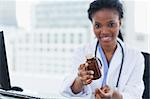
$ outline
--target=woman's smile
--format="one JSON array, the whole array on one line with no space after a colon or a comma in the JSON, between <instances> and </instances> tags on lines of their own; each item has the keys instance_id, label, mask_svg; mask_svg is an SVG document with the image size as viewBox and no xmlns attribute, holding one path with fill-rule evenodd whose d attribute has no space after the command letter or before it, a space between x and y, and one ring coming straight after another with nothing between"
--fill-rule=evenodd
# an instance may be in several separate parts
<instances>
[{"instance_id":1,"label":"woman's smile","mask_svg":"<svg viewBox=\"0 0 150 99\"><path fill-rule=\"evenodd\" d=\"M108 42L112 41L112 36L106 35L101 35L103 36L99 36L101 37L99 38L101 42Z\"/></svg>"}]
</instances>

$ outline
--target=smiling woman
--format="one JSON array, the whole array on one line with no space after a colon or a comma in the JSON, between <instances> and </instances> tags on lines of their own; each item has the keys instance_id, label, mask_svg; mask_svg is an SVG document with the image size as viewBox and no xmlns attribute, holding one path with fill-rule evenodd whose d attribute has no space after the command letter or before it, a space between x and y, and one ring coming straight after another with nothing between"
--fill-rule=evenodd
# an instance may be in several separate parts
<instances>
[{"instance_id":1,"label":"smiling woman","mask_svg":"<svg viewBox=\"0 0 150 99\"><path fill-rule=\"evenodd\" d=\"M118 10L113 9L109 9L109 5L106 9L98 9L98 12L96 9L103 6L96 6L92 4L93 8L91 8L92 15L89 22L87 14L88 5L89 1L101 1L99 0L0 0L0 13L2 10L2 14L0 14L0 24L7 26L7 31L5 31L7 41L6 48L10 54L9 54L8 58L11 74L11 80L13 85L18 85L25 89L31 90L32 92L36 92L40 95L43 95L52 98L56 96L58 98L60 95L58 89L61 88L64 90L67 88L65 92L67 96L80 97L83 99L89 99L85 96L94 96L95 93L99 93L99 88L103 89L103 91L108 92L105 88L110 90L111 93L115 88L123 97L130 96L134 99L136 98L133 95L134 93L130 95L129 92L133 92L138 93L139 97L143 89L142 82L143 81L139 81L141 76L143 67L142 62L142 58L138 52L131 51L118 37L121 37L119 32L124 33L123 35L124 37L128 35L129 39L124 38L125 44L127 40L129 41L128 45L133 43L131 41L137 36L132 36L133 33L132 28L134 31L134 17L139 16L137 15L134 16L134 3L126 7L129 13L125 15L125 21L124 18L122 23L121 13L118 13ZM96 45L98 40L99 40L97 49L96 53L96 57L101 60L102 64L102 77L97 80L89 80L86 82L87 77L93 77L93 72L87 72L83 70L78 70L80 64L84 64L80 67L85 66L85 64L87 55L91 55L94 56L95 52ZM74 88L69 88L76 79L80 82L82 79L84 86L80 93L76 94L72 93ZM71 77L67 78L68 82L65 88L64 88L56 83L62 81L64 75L70 73L71 73ZM71 61L72 57L72 53L77 48L83 44L93 42L78 49L77 50L73 58L74 61ZM120 78L117 89L116 86L122 61L124 59L122 71L120 75ZM147 44L140 41L132 45L134 46L144 48L141 45L145 46ZM14 28L10 30L9 24L3 24L4 21L10 23L10 24L14 22ZM132 70L134 75L131 75L131 79L127 82L125 81L129 76ZM96 38L91 42L91 34L98 38ZM107 74L104 81L104 72ZM94 33L90 33L91 27ZM124 23L125 23L125 27L121 28ZM125 52L125 59L122 52L123 52ZM35 83L31 86L30 82ZM138 62L141 62L140 68ZM133 87L137 88L132 91ZM73 66L73 71L70 70ZM87 73L86 78L84 73ZM74 90L75 93L79 90ZM131 0L126 0L129 1L129 5ZM138 87L134 86L135 83ZM5 1L5 4L1 3ZM95 89L98 88L98 91ZM123 51L121 47L123 47ZM136 64L136 68L134 68ZM112 1L114 0L107 0ZM118 0L123 1L125 0Z\"/></svg>"},{"instance_id":2,"label":"smiling woman","mask_svg":"<svg viewBox=\"0 0 150 99\"><path fill-rule=\"evenodd\" d=\"M144 70L144 59L142 55L139 51L136 51L128 47L123 43L121 39L118 38L120 32L123 15L124 14L123 10L123 6L120 2L119 0L94 0L90 5L88 11L88 16L93 26L93 31L96 37L96 39L89 44L86 45L78 49L77 50L74 56L74 58L72 62L72 71L70 72L70 76L65 79L63 86L63 88L61 88L62 95L63 95L70 98L75 98L79 97L83 99L142 99L142 95L144 88L144 84L142 79ZM99 67L102 75L99 79L95 80L93 79L94 77L95 72L91 69L92 70L86 69L91 66L86 60L86 56L89 55L90 53L90 57L93 57L98 59L102 63L102 67L100 64Z\"/></svg>"}]
</instances>

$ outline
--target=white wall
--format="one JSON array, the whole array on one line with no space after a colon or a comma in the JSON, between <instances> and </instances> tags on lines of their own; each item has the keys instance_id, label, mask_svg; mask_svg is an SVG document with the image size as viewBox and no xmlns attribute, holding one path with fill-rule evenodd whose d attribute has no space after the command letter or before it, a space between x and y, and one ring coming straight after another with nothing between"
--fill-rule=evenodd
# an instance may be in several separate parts
<instances>
[{"instance_id":1,"label":"white wall","mask_svg":"<svg viewBox=\"0 0 150 99\"><path fill-rule=\"evenodd\" d=\"M138 0L140 1L127 0L126 2L125 0L125 15L124 26L125 32L124 30L125 34L125 42L130 46L136 49L143 51L148 52L150 53L150 24L149 25L150 16L149 11L150 13L150 2L146 1L142 1Z\"/></svg>"}]
</instances>

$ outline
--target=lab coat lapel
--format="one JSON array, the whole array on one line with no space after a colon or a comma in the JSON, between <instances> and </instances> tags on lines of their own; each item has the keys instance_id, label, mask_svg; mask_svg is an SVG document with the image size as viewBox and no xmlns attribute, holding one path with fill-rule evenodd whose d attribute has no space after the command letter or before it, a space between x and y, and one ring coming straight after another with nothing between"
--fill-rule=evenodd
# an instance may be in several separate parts
<instances>
[{"instance_id":1,"label":"lab coat lapel","mask_svg":"<svg viewBox=\"0 0 150 99\"><path fill-rule=\"evenodd\" d=\"M107 78L107 84L112 87L114 88L116 85L118 77L121 64L122 57L122 53L121 48L118 43L117 48L113 56L109 65L108 73Z\"/></svg>"},{"instance_id":2,"label":"lab coat lapel","mask_svg":"<svg viewBox=\"0 0 150 99\"><path fill-rule=\"evenodd\" d=\"M129 61L126 57L130 57L125 54L125 57L124 61L121 75L119 85L119 89L122 90L124 89L124 87L129 79L131 74L132 74L132 72L134 68L134 64L130 64L132 63L130 61L133 61L130 59L131 60ZM125 51L125 53L126 53L126 52Z\"/></svg>"},{"instance_id":3,"label":"lab coat lapel","mask_svg":"<svg viewBox=\"0 0 150 99\"><path fill-rule=\"evenodd\" d=\"M119 47L114 54L114 55L111 61L108 72L107 80L107 84L113 88L116 88L116 86L118 78L121 65L122 55L121 47ZM119 85L117 89L122 91L124 88L130 76L130 74L131 74L134 67L134 65L130 63L128 59L126 58L127 56L126 52L127 54L127 52L125 47L123 43L122 46L124 50L124 58L122 70L119 82Z\"/></svg>"}]
</instances>

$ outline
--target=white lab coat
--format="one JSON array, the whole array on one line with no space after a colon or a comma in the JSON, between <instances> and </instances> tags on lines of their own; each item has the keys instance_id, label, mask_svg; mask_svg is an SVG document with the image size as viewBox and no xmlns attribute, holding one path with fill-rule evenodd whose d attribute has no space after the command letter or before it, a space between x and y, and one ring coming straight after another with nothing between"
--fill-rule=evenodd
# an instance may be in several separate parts
<instances>
[{"instance_id":1,"label":"white lab coat","mask_svg":"<svg viewBox=\"0 0 150 99\"><path fill-rule=\"evenodd\" d=\"M125 55L124 57L123 66L120 79L118 88L115 87L116 85L119 73L119 70L121 65L122 53L121 48L118 44L115 52L110 63L107 78L106 83L112 88L119 91L123 96L123 99L142 99L142 96L144 88L144 84L142 79L144 71L144 59L143 55L139 52L135 50L129 48L119 39L118 39L122 46L124 50ZM103 71L101 79L95 80L90 84L84 87L84 90L78 94L73 94L70 88L74 80L77 76L78 70L79 65L86 62L85 56L88 54L92 54L94 57L95 48L97 40L96 40L90 44L79 49L75 52L72 64L73 67L71 73L70 71L70 75L66 77L61 88L61 94L67 97L69 98L67 99L94 99L94 93L96 88L101 88L101 86L103 78ZM98 50L97 51L97 56L101 61L103 66L103 63ZM102 65L102 72L103 70L104 69Z\"/></svg>"}]
</instances>

